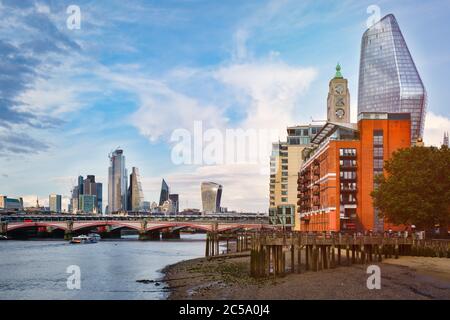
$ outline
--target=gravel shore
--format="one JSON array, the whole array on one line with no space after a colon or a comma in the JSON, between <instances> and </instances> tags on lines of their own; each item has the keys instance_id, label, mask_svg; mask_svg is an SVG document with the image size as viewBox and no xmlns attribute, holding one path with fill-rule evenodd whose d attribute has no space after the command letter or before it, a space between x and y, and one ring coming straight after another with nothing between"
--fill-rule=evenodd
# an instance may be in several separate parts
<instances>
[{"instance_id":1,"label":"gravel shore","mask_svg":"<svg viewBox=\"0 0 450 320\"><path fill-rule=\"evenodd\" d=\"M252 300L267 299L280 299L284 300L307 299L450 299L450 259L443 258L403 257L399 259L388 259L376 264L381 268L381 290L369 290L366 285L367 279L367 265L361 265L343 266L318 272L309 271L298 274L287 274L280 278L253 279L249 277L249 255L244 253L207 259L203 258L185 261L166 267L163 271L165 275L164 280L170 288L170 300L208 299L227 300L248 299Z\"/></svg>"}]
</instances>

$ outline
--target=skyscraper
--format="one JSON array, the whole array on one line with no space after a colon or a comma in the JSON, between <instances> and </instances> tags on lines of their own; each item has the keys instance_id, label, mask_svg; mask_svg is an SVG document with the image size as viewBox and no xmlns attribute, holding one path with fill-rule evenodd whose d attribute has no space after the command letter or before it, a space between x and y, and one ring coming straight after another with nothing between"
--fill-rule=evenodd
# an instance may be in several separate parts
<instances>
[{"instance_id":1,"label":"skyscraper","mask_svg":"<svg viewBox=\"0 0 450 320\"><path fill-rule=\"evenodd\" d=\"M95 181L95 176L93 175L88 175L86 179L84 180L83 181L83 194L86 195L93 195L96 197L95 200L96 212L98 213L102 213L102 184Z\"/></svg>"},{"instance_id":2,"label":"skyscraper","mask_svg":"<svg viewBox=\"0 0 450 320\"><path fill-rule=\"evenodd\" d=\"M179 195L177 194L169 194L169 199L172 201L174 209L174 213L178 213L179 211Z\"/></svg>"},{"instance_id":3,"label":"skyscraper","mask_svg":"<svg viewBox=\"0 0 450 320\"><path fill-rule=\"evenodd\" d=\"M130 176L130 185L128 191L128 210L130 210L134 212L138 212L143 210L143 202L144 198L141 184L140 179L139 171L137 167L132 167L132 172Z\"/></svg>"},{"instance_id":4,"label":"skyscraper","mask_svg":"<svg viewBox=\"0 0 450 320\"><path fill-rule=\"evenodd\" d=\"M117 149L109 155L110 163L109 171L108 190L108 203L109 213L112 213L127 210L127 172L125 166L125 157L123 154L123 150Z\"/></svg>"},{"instance_id":5,"label":"skyscraper","mask_svg":"<svg viewBox=\"0 0 450 320\"><path fill-rule=\"evenodd\" d=\"M394 15L389 14L365 31L362 37L359 77L358 106L358 114L362 112L410 113L412 122L411 129L412 142L423 136L425 116L427 100L426 91Z\"/></svg>"},{"instance_id":6,"label":"skyscraper","mask_svg":"<svg viewBox=\"0 0 450 320\"><path fill-rule=\"evenodd\" d=\"M222 185L212 182L202 182L201 187L202 204L204 213L216 213L220 212L220 206L222 191Z\"/></svg>"},{"instance_id":7,"label":"skyscraper","mask_svg":"<svg viewBox=\"0 0 450 320\"><path fill-rule=\"evenodd\" d=\"M164 178L162 181L160 197L159 205L162 206L166 200L167 201L169 198L169 187L165 181Z\"/></svg>"},{"instance_id":8,"label":"skyscraper","mask_svg":"<svg viewBox=\"0 0 450 320\"><path fill-rule=\"evenodd\" d=\"M62 198L61 195L53 194L52 193L49 197L49 207L51 212L56 213L61 213L62 211L62 206L61 202Z\"/></svg>"}]
</instances>

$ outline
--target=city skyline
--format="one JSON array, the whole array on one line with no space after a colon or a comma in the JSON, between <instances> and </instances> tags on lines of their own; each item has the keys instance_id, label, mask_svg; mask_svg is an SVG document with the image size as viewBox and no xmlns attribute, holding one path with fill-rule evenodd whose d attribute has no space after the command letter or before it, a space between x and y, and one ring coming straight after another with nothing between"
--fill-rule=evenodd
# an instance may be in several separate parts
<instances>
[{"instance_id":1,"label":"city skyline","mask_svg":"<svg viewBox=\"0 0 450 320\"><path fill-rule=\"evenodd\" d=\"M3 186L1 193L14 197L23 197L25 204L34 205L37 197L45 204L50 193L62 194L64 209L75 177L82 173L95 174L99 182L107 183L107 153L119 144L141 172L145 199L158 200L160 178L164 177L180 196L180 208L202 207L198 191L201 181L217 181L228 188L223 200L230 207L246 211L267 211L267 175L263 175L254 165L177 166L171 160L170 132L178 128L190 128L194 120L203 120L205 127L230 128L264 128L268 126L266 113L280 114L270 125L285 132L287 126L309 124L311 119L325 119L324 99L331 70L339 62L349 83L353 123L356 119L360 40L370 14L366 9L373 3L366 1L349 1L345 8L326 2L266 1L262 7L260 2L252 1L236 11L233 3L206 5L211 14L208 18L194 14L203 4L192 3L182 8L161 3L157 15L155 8L140 1L128 3L113 2L109 7L99 6L83 1L79 2L83 18L80 30L67 30L65 9L69 3L64 2L29 1L20 5L5 1L1 5L8 8L8 17L0 10L1 17L10 22L1 31L0 57L16 72L18 60L8 58L12 52L23 59L31 72L17 72L14 76L16 86L3 86L0 93L8 99L5 116L0 124L0 182ZM429 99L424 139L426 143L440 144L444 131L450 127L450 115L445 103L449 99L445 81L450 61L440 54L448 44L442 42L447 3L399 1L395 3L380 2L381 16L392 12L396 16L427 90ZM39 28L42 21L55 28L53 35ZM141 40L135 30L154 29ZM242 199L241 195L250 188L254 191L250 198ZM212 18L219 26L205 29L204 25L210 23ZM22 8L28 9L25 17L19 14ZM190 42L189 50L179 43ZM53 61L59 59L65 62L56 66ZM48 77L42 77L43 70L48 70ZM428 57L430 53L436 55L432 62ZM88 149L89 158L81 156ZM155 19L142 19L149 14ZM234 77L236 73L242 74L241 79ZM133 21L134 27L130 28L128 21ZM108 197L104 189L104 204ZM23 28L31 32L20 33ZM325 46L333 50L321 50Z\"/></svg>"}]
</instances>

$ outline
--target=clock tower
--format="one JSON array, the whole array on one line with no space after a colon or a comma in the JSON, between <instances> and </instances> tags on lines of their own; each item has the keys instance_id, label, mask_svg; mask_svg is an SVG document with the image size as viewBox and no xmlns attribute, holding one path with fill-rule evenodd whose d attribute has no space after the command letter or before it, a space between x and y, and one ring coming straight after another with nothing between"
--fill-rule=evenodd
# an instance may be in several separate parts
<instances>
[{"instance_id":1,"label":"clock tower","mask_svg":"<svg viewBox=\"0 0 450 320\"><path fill-rule=\"evenodd\" d=\"M344 123L350 123L350 96L348 88L348 81L344 78L340 72L341 68L339 64L337 64L336 69L336 73L334 78L330 80L329 85L329 91L327 101L327 121L331 122Z\"/></svg>"}]
</instances>

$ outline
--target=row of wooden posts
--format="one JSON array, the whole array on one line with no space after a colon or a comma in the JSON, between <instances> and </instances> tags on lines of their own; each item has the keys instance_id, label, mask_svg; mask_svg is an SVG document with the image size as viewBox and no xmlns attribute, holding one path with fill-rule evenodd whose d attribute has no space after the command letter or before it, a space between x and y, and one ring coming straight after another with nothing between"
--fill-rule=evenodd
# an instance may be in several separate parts
<instances>
[{"instance_id":1,"label":"row of wooden posts","mask_svg":"<svg viewBox=\"0 0 450 320\"><path fill-rule=\"evenodd\" d=\"M249 250L250 248L249 242L252 236L248 234L222 234L215 232L209 232L206 237L206 241L205 256L208 257L235 252L241 252ZM220 243L224 244L226 249L220 252Z\"/></svg>"},{"instance_id":2,"label":"row of wooden posts","mask_svg":"<svg viewBox=\"0 0 450 320\"><path fill-rule=\"evenodd\" d=\"M208 233L206 244L206 257L220 255L220 242L226 242L226 250L221 252L227 254L232 252L230 243L235 243L233 252L238 252L250 250L250 272L253 277L265 277L271 275L275 276L285 274L286 272L297 273L310 270L317 271L334 268L343 265L361 264L381 262L383 258L397 258L403 255L442 257L450 258L450 241L441 240L419 240L411 238L395 238L368 236L335 235L331 236L317 235L311 235L299 232L285 233L256 233L230 234ZM290 255L288 265L285 263Z\"/></svg>"}]
</instances>

